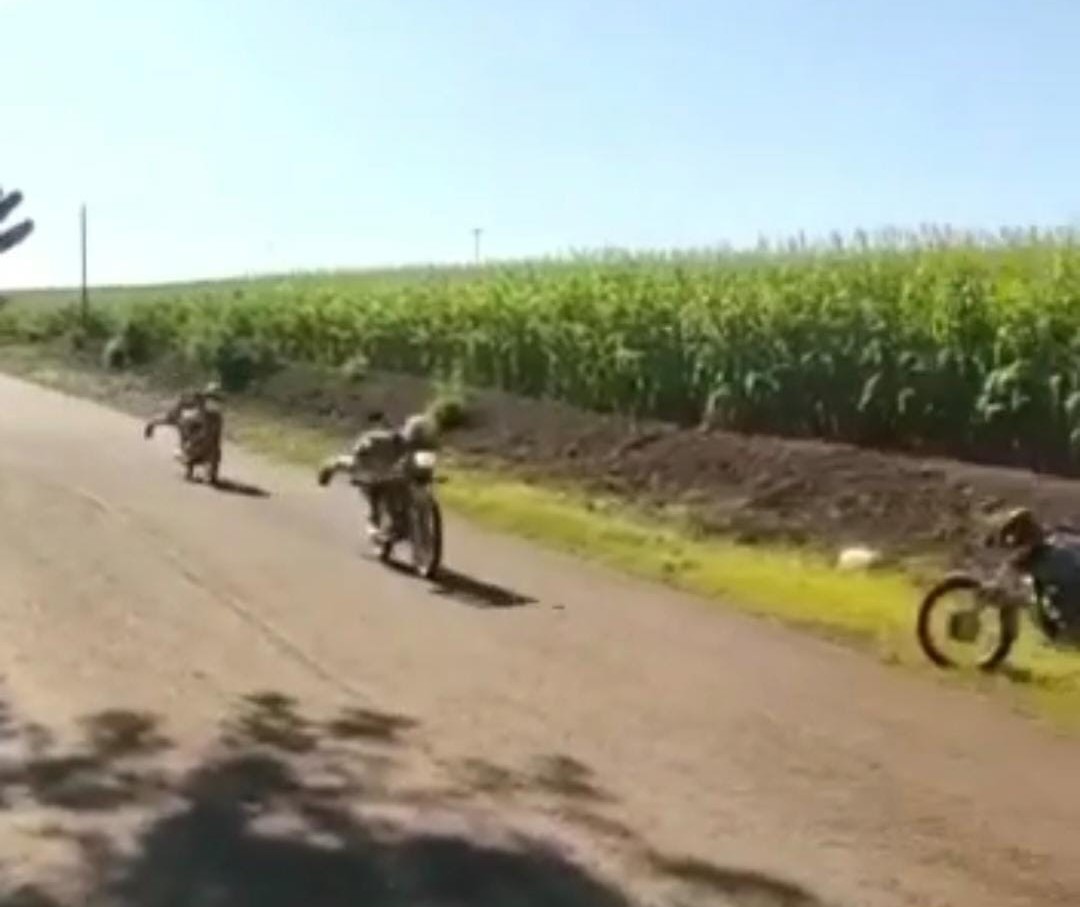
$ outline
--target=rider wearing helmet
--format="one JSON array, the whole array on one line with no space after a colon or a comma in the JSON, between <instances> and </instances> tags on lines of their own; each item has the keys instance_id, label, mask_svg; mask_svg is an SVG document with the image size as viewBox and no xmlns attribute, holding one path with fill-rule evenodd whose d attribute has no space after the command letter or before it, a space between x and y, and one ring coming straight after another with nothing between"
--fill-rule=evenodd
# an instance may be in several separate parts
<instances>
[{"instance_id":1,"label":"rider wearing helmet","mask_svg":"<svg viewBox=\"0 0 1080 907\"><path fill-rule=\"evenodd\" d=\"M197 423L198 443L211 443L220 446L223 427L223 397L220 386L217 382L210 382L200 391L195 394L200 418Z\"/></svg>"},{"instance_id":2,"label":"rider wearing helmet","mask_svg":"<svg viewBox=\"0 0 1080 907\"><path fill-rule=\"evenodd\" d=\"M215 433L220 441L220 433L223 416L222 407L223 401L220 386L215 382L210 382L201 389L182 392L175 402L164 412L148 421L145 427L145 435L149 438L157 427L165 425L179 426L182 417L193 411L198 416L197 427L200 436L209 431Z\"/></svg>"},{"instance_id":3,"label":"rider wearing helmet","mask_svg":"<svg viewBox=\"0 0 1080 907\"><path fill-rule=\"evenodd\" d=\"M398 433L409 451L432 450L437 446L437 432L431 418L425 414L414 414L405 419Z\"/></svg>"},{"instance_id":4,"label":"rider wearing helmet","mask_svg":"<svg viewBox=\"0 0 1080 907\"><path fill-rule=\"evenodd\" d=\"M1028 508L1017 508L1007 512L992 533L991 541L1013 551L1006 566L1014 572L1030 576L1045 597L1060 622L1060 628L1071 635L1080 631L1080 535L1071 530L1048 533Z\"/></svg>"},{"instance_id":5,"label":"rider wearing helmet","mask_svg":"<svg viewBox=\"0 0 1080 907\"><path fill-rule=\"evenodd\" d=\"M369 415L369 428L359 436L347 453L333 457L324 462L318 472L319 485L326 486L338 472L349 472L352 481L364 494L368 504L368 534L376 543L384 537L380 525L382 488L391 477L393 469L407 453L418 450L431 449L436 443L435 433L429 419L421 414L410 416L397 431L390 427L383 412L375 411Z\"/></svg>"},{"instance_id":6,"label":"rider wearing helmet","mask_svg":"<svg viewBox=\"0 0 1080 907\"><path fill-rule=\"evenodd\" d=\"M147 422L144 432L145 437L150 438L158 426L169 425L175 427L179 434L179 448L175 454L183 463L190 459L214 463L209 481L216 483L216 471L220 458L223 429L222 397L220 387L215 383L209 383L201 389L183 392L167 411Z\"/></svg>"}]
</instances>

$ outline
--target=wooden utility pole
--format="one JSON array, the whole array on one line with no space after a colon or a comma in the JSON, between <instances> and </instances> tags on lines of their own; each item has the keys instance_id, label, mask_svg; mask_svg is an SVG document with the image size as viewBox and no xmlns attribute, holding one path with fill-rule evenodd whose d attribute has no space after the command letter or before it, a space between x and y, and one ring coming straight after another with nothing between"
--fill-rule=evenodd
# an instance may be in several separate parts
<instances>
[{"instance_id":1,"label":"wooden utility pole","mask_svg":"<svg viewBox=\"0 0 1080 907\"><path fill-rule=\"evenodd\" d=\"M474 239L474 256L475 264L479 266L481 259L481 237L483 229L478 227L473 229Z\"/></svg>"},{"instance_id":2,"label":"wooden utility pole","mask_svg":"<svg viewBox=\"0 0 1080 907\"><path fill-rule=\"evenodd\" d=\"M84 203L80 209L80 234L81 256L81 316L84 323L87 321L89 308L87 277L87 217L86 206Z\"/></svg>"}]
</instances>

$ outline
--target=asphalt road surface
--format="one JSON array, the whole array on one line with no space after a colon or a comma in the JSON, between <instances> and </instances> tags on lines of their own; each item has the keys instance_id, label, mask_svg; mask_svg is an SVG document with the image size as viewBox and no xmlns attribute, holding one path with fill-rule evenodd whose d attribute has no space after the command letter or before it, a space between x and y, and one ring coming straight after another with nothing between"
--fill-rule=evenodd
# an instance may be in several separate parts
<instances>
[{"instance_id":1,"label":"asphalt road surface","mask_svg":"<svg viewBox=\"0 0 1080 907\"><path fill-rule=\"evenodd\" d=\"M130 417L10 379L0 377L0 884L0 904L297 905L724 905L783 907L1050 907L1080 903L1080 747L978 696L882 666L845 649L448 519L445 582L427 584L372 561L360 543L361 510L348 485L319 489L312 475L229 449L222 472L234 485L220 491L182 481L168 432L147 443Z\"/></svg>"}]
</instances>

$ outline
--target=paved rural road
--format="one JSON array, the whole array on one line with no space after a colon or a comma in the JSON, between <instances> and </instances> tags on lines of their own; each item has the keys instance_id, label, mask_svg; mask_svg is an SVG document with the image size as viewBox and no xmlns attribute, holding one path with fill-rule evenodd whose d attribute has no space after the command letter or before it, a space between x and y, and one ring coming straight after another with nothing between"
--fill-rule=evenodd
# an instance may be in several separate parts
<instances>
[{"instance_id":1,"label":"paved rural road","mask_svg":"<svg viewBox=\"0 0 1080 907\"><path fill-rule=\"evenodd\" d=\"M357 505L347 487L319 489L311 475L229 451L224 473L271 492L266 498L185 485L170 457L172 438L143 442L138 423L123 415L0 377L0 671L3 675L0 882L17 896L0 904L283 905L674 905L998 907L1080 905L1080 749L976 696L885 669L860 655L450 521L448 563L465 576L437 589L372 563L357 551Z\"/></svg>"}]
</instances>

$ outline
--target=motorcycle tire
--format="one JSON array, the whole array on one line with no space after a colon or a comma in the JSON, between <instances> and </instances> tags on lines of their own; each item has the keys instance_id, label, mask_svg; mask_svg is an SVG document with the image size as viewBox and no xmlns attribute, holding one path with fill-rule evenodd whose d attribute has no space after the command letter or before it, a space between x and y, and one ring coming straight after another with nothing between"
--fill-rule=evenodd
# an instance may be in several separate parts
<instances>
[{"instance_id":1,"label":"motorcycle tire","mask_svg":"<svg viewBox=\"0 0 1080 907\"><path fill-rule=\"evenodd\" d=\"M372 546L379 561L386 563L390 561L398 540L393 513L393 509L397 503L392 497L392 492L386 492L383 497L378 516L378 526L386 540L379 542L368 536L368 544ZM358 488L362 489L364 484L352 478L351 483Z\"/></svg>"},{"instance_id":2,"label":"motorcycle tire","mask_svg":"<svg viewBox=\"0 0 1080 907\"><path fill-rule=\"evenodd\" d=\"M943 669L953 669L957 665L939 646L934 636L931 620L935 610L948 595L958 591L976 591L984 585L978 578L968 574L952 574L933 587L924 598L920 606L917 623L917 635L920 646L931 662ZM1018 612L1014 607L994 608L1000 622L1000 636L996 645L975 664L978 670L989 673L995 671L1005 660L1015 644L1019 631Z\"/></svg>"},{"instance_id":3,"label":"motorcycle tire","mask_svg":"<svg viewBox=\"0 0 1080 907\"><path fill-rule=\"evenodd\" d=\"M394 530L392 517L385 509L380 513L377 525L383 536L382 542L367 534L368 545L373 549L379 561L385 563L390 562L397 540Z\"/></svg>"},{"instance_id":4,"label":"motorcycle tire","mask_svg":"<svg viewBox=\"0 0 1080 907\"><path fill-rule=\"evenodd\" d=\"M387 540L377 544L376 551L378 558L381 562L385 563L390 562L395 545L395 541Z\"/></svg>"},{"instance_id":5,"label":"motorcycle tire","mask_svg":"<svg viewBox=\"0 0 1080 907\"><path fill-rule=\"evenodd\" d=\"M409 522L411 534L410 543L414 572L420 577L427 580L434 579L441 566L443 547L443 530L441 509L438 502L430 492L425 489L418 489L413 492L413 497ZM426 546L422 541L418 546L417 539L419 528L425 521L427 523L428 537Z\"/></svg>"}]
</instances>

